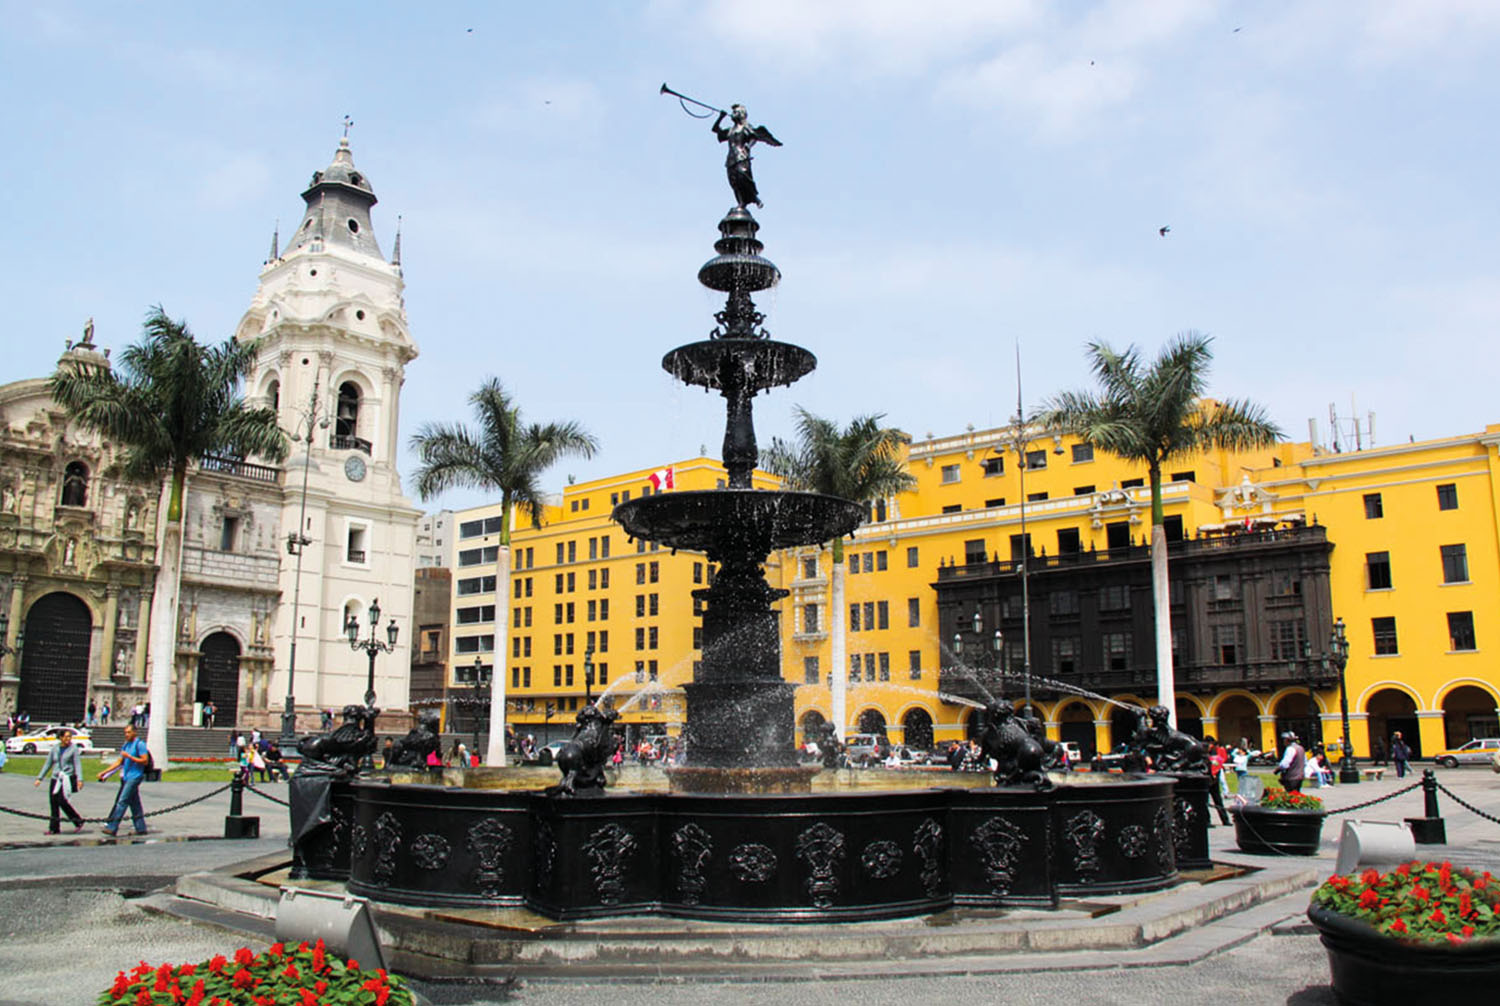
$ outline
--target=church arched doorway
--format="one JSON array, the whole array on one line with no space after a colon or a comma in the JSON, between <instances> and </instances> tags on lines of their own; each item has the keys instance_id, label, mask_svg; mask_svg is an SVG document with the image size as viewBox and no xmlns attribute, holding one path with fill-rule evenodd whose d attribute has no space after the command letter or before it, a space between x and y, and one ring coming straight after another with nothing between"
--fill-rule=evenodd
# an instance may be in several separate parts
<instances>
[{"instance_id":1,"label":"church arched doorway","mask_svg":"<svg viewBox=\"0 0 1500 1006\"><path fill-rule=\"evenodd\" d=\"M1058 714L1059 734L1062 741L1076 743L1084 760L1093 759L1097 746L1093 712L1087 705L1079 700L1067 704Z\"/></svg>"},{"instance_id":2,"label":"church arched doorway","mask_svg":"<svg viewBox=\"0 0 1500 1006\"><path fill-rule=\"evenodd\" d=\"M826 728L826 719L818 710L807 710L800 719L800 726L803 736L803 742L811 741L821 741Z\"/></svg>"},{"instance_id":3,"label":"church arched doorway","mask_svg":"<svg viewBox=\"0 0 1500 1006\"><path fill-rule=\"evenodd\" d=\"M1470 685L1463 685L1449 691L1442 701L1446 747L1457 747L1474 739L1500 736L1500 726L1497 722L1497 703L1494 695L1481 687Z\"/></svg>"},{"instance_id":4,"label":"church arched doorway","mask_svg":"<svg viewBox=\"0 0 1500 1006\"><path fill-rule=\"evenodd\" d=\"M217 725L232 726L237 723L239 688L239 670L240 644L233 636L225 632L214 632L203 641L198 664L195 701L200 703L212 701L215 707L214 721Z\"/></svg>"},{"instance_id":5,"label":"church arched doorway","mask_svg":"<svg viewBox=\"0 0 1500 1006\"><path fill-rule=\"evenodd\" d=\"M922 751L930 751L933 745L933 721L931 715L924 709L919 707L909 710L902 719L903 731L903 743L909 748Z\"/></svg>"},{"instance_id":6,"label":"church arched doorway","mask_svg":"<svg viewBox=\"0 0 1500 1006\"><path fill-rule=\"evenodd\" d=\"M77 723L84 719L87 699L88 669L91 645L92 619L88 606L76 596L62 591L43 596L31 608L25 621L25 642L21 665L17 712L26 711L35 725L50 722Z\"/></svg>"},{"instance_id":7,"label":"church arched doorway","mask_svg":"<svg viewBox=\"0 0 1500 1006\"><path fill-rule=\"evenodd\" d=\"M1366 704L1367 718L1372 747L1378 740L1383 752L1390 753L1392 736L1399 731L1411 753L1411 760L1417 760L1422 756L1416 703L1406 692L1391 688L1383 688L1371 695Z\"/></svg>"}]
</instances>

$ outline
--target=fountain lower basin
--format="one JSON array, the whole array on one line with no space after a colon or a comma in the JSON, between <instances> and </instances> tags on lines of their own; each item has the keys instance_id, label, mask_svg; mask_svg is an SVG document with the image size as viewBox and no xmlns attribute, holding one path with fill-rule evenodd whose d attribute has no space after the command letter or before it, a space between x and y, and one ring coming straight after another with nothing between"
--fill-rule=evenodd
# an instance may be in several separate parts
<instances>
[{"instance_id":1,"label":"fountain lower basin","mask_svg":"<svg viewBox=\"0 0 1500 1006\"><path fill-rule=\"evenodd\" d=\"M456 907L525 907L559 920L642 914L749 922L859 921L929 913L955 906L1055 905L1060 898L1162 889L1176 882L1178 869L1206 865L1206 788L1195 779L1154 775L1065 782L1051 789L923 787L787 794L624 792L591 799L558 800L539 792L375 780L340 784L334 798L341 817L326 857L316 854L302 864L304 876L347 880L350 893L392 903Z\"/></svg>"}]
</instances>

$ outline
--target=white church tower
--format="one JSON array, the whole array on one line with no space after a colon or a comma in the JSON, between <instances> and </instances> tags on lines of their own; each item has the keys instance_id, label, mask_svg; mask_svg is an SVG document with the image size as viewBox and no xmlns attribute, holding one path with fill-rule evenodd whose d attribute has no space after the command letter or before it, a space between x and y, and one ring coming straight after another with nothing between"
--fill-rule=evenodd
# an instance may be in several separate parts
<instances>
[{"instance_id":1,"label":"white church tower","mask_svg":"<svg viewBox=\"0 0 1500 1006\"><path fill-rule=\"evenodd\" d=\"M398 630L396 649L375 657L375 704L386 711L408 708L415 529L421 514L404 495L397 469L399 396L407 363L417 356L404 309L399 230L390 262L382 256L369 213L377 200L367 177L355 167L346 132L329 167L315 173L303 196L307 210L283 252L274 239L252 303L235 332L239 341L262 340L248 391L278 410L282 427L296 438L284 468L281 514L280 598L273 631L274 667L268 698L273 723L285 704L290 668L300 731L316 729L319 711L363 701L370 658L350 647L345 628L351 614L358 620L360 640L370 638L367 610L377 599L381 615L375 638L386 643L392 618Z\"/></svg>"}]
</instances>

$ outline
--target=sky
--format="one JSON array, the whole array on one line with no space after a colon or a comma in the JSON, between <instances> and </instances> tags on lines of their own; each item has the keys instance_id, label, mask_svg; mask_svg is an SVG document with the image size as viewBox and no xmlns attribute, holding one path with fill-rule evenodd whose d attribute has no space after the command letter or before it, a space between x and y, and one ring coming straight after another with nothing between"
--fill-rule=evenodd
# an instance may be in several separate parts
<instances>
[{"instance_id":1,"label":"sky","mask_svg":"<svg viewBox=\"0 0 1500 1006\"><path fill-rule=\"evenodd\" d=\"M1373 421L1376 444L1473 433L1500 419L1493 397L1500 290L1494 117L1500 5L1487 0L1040 3L1029 0L649 0L583 3L39 4L0 0L0 83L6 138L0 158L0 293L8 309L0 382L45 375L90 316L103 347L135 342L148 307L159 303L207 342L227 338L250 303L274 227L295 228L307 179L330 161L348 114L354 159L379 196L373 223L387 256L401 215L407 315L421 355L408 366L402 400L403 476L414 471L407 440L422 422L469 420L465 398L487 375L500 377L532 421L578 420L602 441L595 459L562 461L544 480L551 487L721 450L723 401L674 383L658 366L669 349L706 337L721 302L695 282L732 199L713 134L657 89L663 83L719 108L740 102L785 145L755 148L761 237L784 279L758 301L772 337L811 349L819 369L756 400L759 440L791 435L796 405L840 422L872 412L919 438L1002 425L1016 408L1018 346L1028 411L1057 391L1090 386L1085 347L1096 339L1153 353L1174 333L1196 329L1215 338L1210 394L1259 401L1292 439L1330 439L1328 410ZM426 507L475 505L479 495L453 491Z\"/></svg>"}]
</instances>

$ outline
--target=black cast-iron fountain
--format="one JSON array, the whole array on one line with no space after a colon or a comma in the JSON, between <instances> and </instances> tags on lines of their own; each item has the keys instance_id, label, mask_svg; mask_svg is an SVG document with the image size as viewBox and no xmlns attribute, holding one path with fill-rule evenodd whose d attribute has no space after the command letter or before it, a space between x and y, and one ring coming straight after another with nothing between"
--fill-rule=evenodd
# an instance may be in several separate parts
<instances>
[{"instance_id":1,"label":"black cast-iron fountain","mask_svg":"<svg viewBox=\"0 0 1500 1006\"><path fill-rule=\"evenodd\" d=\"M673 349L661 363L672 376L725 397L725 487L661 493L620 504L613 516L631 536L706 554L718 569L710 587L694 593L704 603L702 663L686 688L685 766L674 770L669 790L605 788L612 711L586 701L560 785L529 790L494 788L513 769L369 774L346 780L343 766L330 766L321 826L308 831L297 861L306 876L347 880L348 891L379 900L427 906L524 907L561 920L643 914L748 922L865 920L937 912L953 906L1056 905L1060 897L1154 890L1175 882L1179 867L1206 865L1206 775L1050 776L1046 743L997 701L984 744L1000 767L991 786L976 789L944 775L877 790L807 785L817 768L795 764L794 686L782 676L776 603L785 593L768 585L761 567L772 551L848 535L861 521L861 504L824 495L753 488L757 457L752 408L754 395L808 375L817 362L805 348L769 339L752 296L777 284L781 273L764 257L749 204L761 204L750 168L750 147L776 141L736 106L714 122L714 133L730 147L725 167L738 204L720 220L716 254L698 271L700 283L727 296L710 338ZM1191 763L1193 751L1179 737L1142 728L1141 745L1155 744L1157 758Z\"/></svg>"}]
</instances>

